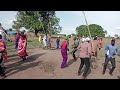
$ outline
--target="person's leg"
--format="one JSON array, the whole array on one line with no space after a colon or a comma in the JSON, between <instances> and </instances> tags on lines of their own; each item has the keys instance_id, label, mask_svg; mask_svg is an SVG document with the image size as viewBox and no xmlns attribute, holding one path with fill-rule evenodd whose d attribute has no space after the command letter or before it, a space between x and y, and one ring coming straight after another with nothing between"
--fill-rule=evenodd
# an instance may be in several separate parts
<instances>
[{"instance_id":1,"label":"person's leg","mask_svg":"<svg viewBox=\"0 0 120 90\"><path fill-rule=\"evenodd\" d=\"M67 51L64 49L62 49L61 52L63 59L61 66L61 68L64 68L66 66L67 62Z\"/></svg>"},{"instance_id":2,"label":"person's leg","mask_svg":"<svg viewBox=\"0 0 120 90\"><path fill-rule=\"evenodd\" d=\"M76 59L76 58L75 54L76 50L73 51L73 57L75 61Z\"/></svg>"},{"instance_id":3,"label":"person's leg","mask_svg":"<svg viewBox=\"0 0 120 90\"><path fill-rule=\"evenodd\" d=\"M95 58L94 56L95 60L95 69L98 67L97 62L98 58L97 60L97 52L95 52Z\"/></svg>"},{"instance_id":4,"label":"person's leg","mask_svg":"<svg viewBox=\"0 0 120 90\"><path fill-rule=\"evenodd\" d=\"M83 58L79 58L81 59L80 67L79 65L78 75L82 74L81 73L81 71L84 65L84 59Z\"/></svg>"},{"instance_id":5,"label":"person's leg","mask_svg":"<svg viewBox=\"0 0 120 90\"><path fill-rule=\"evenodd\" d=\"M90 68L90 62L89 58L85 58L84 63L85 61L85 70L83 74L83 77L86 78L89 70Z\"/></svg>"},{"instance_id":6,"label":"person's leg","mask_svg":"<svg viewBox=\"0 0 120 90\"><path fill-rule=\"evenodd\" d=\"M110 59L112 66L112 68L109 73L111 76L113 72L116 67L116 63L115 58L111 58L111 61Z\"/></svg>"},{"instance_id":7,"label":"person's leg","mask_svg":"<svg viewBox=\"0 0 120 90\"><path fill-rule=\"evenodd\" d=\"M105 62L103 68L103 73L102 74L104 75L106 71L107 66L110 59L111 58L105 58Z\"/></svg>"}]
</instances>

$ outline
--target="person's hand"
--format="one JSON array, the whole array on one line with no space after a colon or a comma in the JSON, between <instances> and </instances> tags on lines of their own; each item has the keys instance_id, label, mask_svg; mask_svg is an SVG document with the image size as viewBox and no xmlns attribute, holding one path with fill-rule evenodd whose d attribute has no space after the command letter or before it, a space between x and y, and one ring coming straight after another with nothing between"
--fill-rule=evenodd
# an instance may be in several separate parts
<instances>
[{"instance_id":1,"label":"person's hand","mask_svg":"<svg viewBox=\"0 0 120 90\"><path fill-rule=\"evenodd\" d=\"M112 54L115 55L116 55L116 53Z\"/></svg>"},{"instance_id":2,"label":"person's hand","mask_svg":"<svg viewBox=\"0 0 120 90\"><path fill-rule=\"evenodd\" d=\"M67 49L68 51L70 50L68 49Z\"/></svg>"}]
</instances>

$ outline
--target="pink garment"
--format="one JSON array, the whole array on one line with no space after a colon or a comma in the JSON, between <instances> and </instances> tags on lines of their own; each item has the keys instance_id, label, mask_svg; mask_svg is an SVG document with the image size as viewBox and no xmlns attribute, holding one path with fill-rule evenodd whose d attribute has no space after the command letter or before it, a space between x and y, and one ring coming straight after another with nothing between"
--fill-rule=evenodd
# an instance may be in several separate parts
<instances>
[{"instance_id":1,"label":"pink garment","mask_svg":"<svg viewBox=\"0 0 120 90\"><path fill-rule=\"evenodd\" d=\"M67 47L67 41L65 40L62 44L61 48L66 49Z\"/></svg>"},{"instance_id":2,"label":"pink garment","mask_svg":"<svg viewBox=\"0 0 120 90\"><path fill-rule=\"evenodd\" d=\"M80 58L89 58L92 52L91 44L87 43L89 42L83 42L85 43L81 43L78 47L78 48L80 51Z\"/></svg>"}]
</instances>

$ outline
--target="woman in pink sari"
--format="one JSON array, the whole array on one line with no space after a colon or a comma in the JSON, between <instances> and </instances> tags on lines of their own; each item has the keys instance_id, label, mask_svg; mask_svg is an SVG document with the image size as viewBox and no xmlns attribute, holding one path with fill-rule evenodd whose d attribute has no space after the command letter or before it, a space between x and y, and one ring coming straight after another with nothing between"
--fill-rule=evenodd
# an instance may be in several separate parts
<instances>
[{"instance_id":1,"label":"woman in pink sari","mask_svg":"<svg viewBox=\"0 0 120 90\"><path fill-rule=\"evenodd\" d=\"M28 56L27 51L26 53L27 43L27 39L26 35L23 34L25 33L21 33L21 34L18 44L18 55L24 60L22 61L26 60L26 56Z\"/></svg>"}]
</instances>

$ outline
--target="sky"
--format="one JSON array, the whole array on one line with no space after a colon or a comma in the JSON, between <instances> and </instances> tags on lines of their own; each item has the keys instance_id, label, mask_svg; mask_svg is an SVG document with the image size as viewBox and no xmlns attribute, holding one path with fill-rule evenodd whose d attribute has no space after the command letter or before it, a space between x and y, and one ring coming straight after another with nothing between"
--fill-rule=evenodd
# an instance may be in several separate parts
<instances>
[{"instance_id":1,"label":"sky","mask_svg":"<svg viewBox=\"0 0 120 90\"><path fill-rule=\"evenodd\" d=\"M109 35L114 36L114 34L116 34L120 35L120 11L84 11L88 22L88 24L97 24L103 27L104 30L107 30L108 34ZM76 27L77 27L81 25L85 25L86 24L82 13L81 11L56 11L56 15L59 19L60 17L60 26L62 26L62 31L61 33L69 35L68 34L76 33L75 32ZM15 20L16 15L16 11L0 11L0 21L5 29L7 29L11 28L13 23L12 21Z\"/></svg>"}]
</instances>

